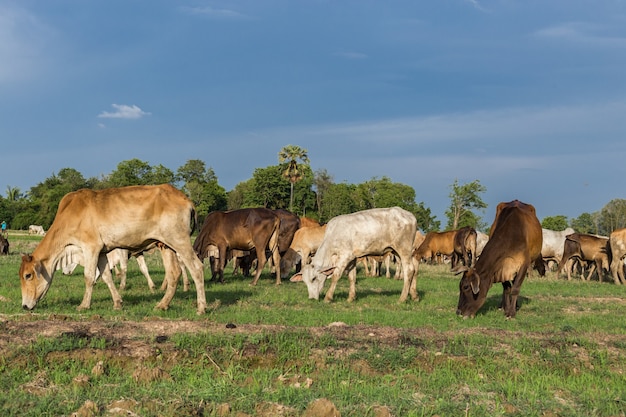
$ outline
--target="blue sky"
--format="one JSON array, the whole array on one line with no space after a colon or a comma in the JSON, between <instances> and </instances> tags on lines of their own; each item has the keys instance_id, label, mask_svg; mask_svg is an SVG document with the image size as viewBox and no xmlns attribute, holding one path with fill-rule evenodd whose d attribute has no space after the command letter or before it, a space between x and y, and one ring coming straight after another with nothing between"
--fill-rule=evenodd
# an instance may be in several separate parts
<instances>
[{"instance_id":1,"label":"blue sky","mask_svg":"<svg viewBox=\"0 0 626 417\"><path fill-rule=\"evenodd\" d=\"M233 0L229 1L171 0L0 0L0 136L1 140L0 193L9 185L25 191L65 167L75 168L86 177L107 175L122 161L135 158L175 170L191 158L204 160L227 190L251 177L255 168L278 164L277 151L291 143L307 149L313 170L326 169L337 182L357 183L384 176L413 187L417 196L444 224L451 183L479 180L486 188L484 220L490 224L497 202L517 199L534 204L540 218L561 214L570 217L600 210L609 200L626 198L626 55L626 1L622 0L344 0Z\"/></svg>"}]
</instances>

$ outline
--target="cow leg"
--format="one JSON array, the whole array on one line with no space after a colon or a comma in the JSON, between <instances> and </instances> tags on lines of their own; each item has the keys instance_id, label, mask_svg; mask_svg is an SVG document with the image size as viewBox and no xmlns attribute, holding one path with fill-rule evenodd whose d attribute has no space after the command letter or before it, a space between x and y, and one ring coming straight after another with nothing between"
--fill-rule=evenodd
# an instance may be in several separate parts
<instances>
[{"instance_id":1,"label":"cow leg","mask_svg":"<svg viewBox=\"0 0 626 417\"><path fill-rule=\"evenodd\" d=\"M401 257L398 255L400 257L400 261L403 277L403 288L400 296L399 303L405 303L409 295L410 295L413 300L418 300L419 298L416 288L417 278L417 266L413 264L414 257L405 255Z\"/></svg>"},{"instance_id":2,"label":"cow leg","mask_svg":"<svg viewBox=\"0 0 626 417\"><path fill-rule=\"evenodd\" d=\"M277 247L272 253L272 257L273 263L275 267L276 281L276 285L280 285L281 283L280 260L281 256Z\"/></svg>"},{"instance_id":3,"label":"cow leg","mask_svg":"<svg viewBox=\"0 0 626 417\"><path fill-rule=\"evenodd\" d=\"M106 256L100 256L98 263L98 268L102 273L102 278L105 283L108 287L112 297L113 301L113 308L116 310L122 310L122 299L120 295L115 286L112 275L111 269Z\"/></svg>"},{"instance_id":4,"label":"cow leg","mask_svg":"<svg viewBox=\"0 0 626 417\"><path fill-rule=\"evenodd\" d=\"M98 258L92 258L88 256L85 256L84 263L84 272L85 290L83 298L80 305L77 308L77 310L82 310L89 309L91 305L92 294L94 285L98 276L98 270L97 272L98 262Z\"/></svg>"},{"instance_id":5,"label":"cow leg","mask_svg":"<svg viewBox=\"0 0 626 417\"><path fill-rule=\"evenodd\" d=\"M142 254L138 254L135 258L138 264L140 271L142 274L146 279L151 293L154 293L155 288L156 288L155 284L151 278L144 255Z\"/></svg>"},{"instance_id":6,"label":"cow leg","mask_svg":"<svg viewBox=\"0 0 626 417\"><path fill-rule=\"evenodd\" d=\"M169 308L169 305L175 293L178 282L182 273L181 265L179 263L179 259L188 270L195 284L197 296L197 314L204 314L206 310L206 298L204 284L203 265L193 250L187 250L183 249L177 253L166 246L160 248L163 260L165 271L165 278L168 283L166 291L161 301L154 308L165 310Z\"/></svg>"},{"instance_id":7,"label":"cow leg","mask_svg":"<svg viewBox=\"0 0 626 417\"><path fill-rule=\"evenodd\" d=\"M325 295L324 302L332 302L334 294L338 280L342 277L343 271L350 267L350 266L356 269L356 258L350 263L354 265L347 265L344 260L339 261L332 274L331 279L331 283Z\"/></svg>"},{"instance_id":8,"label":"cow leg","mask_svg":"<svg viewBox=\"0 0 626 417\"><path fill-rule=\"evenodd\" d=\"M265 253L265 249L260 247L260 244L259 246L255 248L257 259L257 267L255 272L255 276L253 280L250 285L255 286L267 262L266 254Z\"/></svg>"},{"instance_id":9,"label":"cow leg","mask_svg":"<svg viewBox=\"0 0 626 417\"><path fill-rule=\"evenodd\" d=\"M624 274L624 266L623 259L619 258L620 257L615 256L612 260L610 267L611 274L613 278L616 285L621 285L623 280Z\"/></svg>"},{"instance_id":10,"label":"cow leg","mask_svg":"<svg viewBox=\"0 0 626 417\"><path fill-rule=\"evenodd\" d=\"M175 260L175 255L173 251L166 247L159 247L162 256L165 273L164 281L167 282L166 292L163 297L154 309L167 310L174 296L180 275L180 268L176 269L173 265Z\"/></svg>"},{"instance_id":11,"label":"cow leg","mask_svg":"<svg viewBox=\"0 0 626 417\"><path fill-rule=\"evenodd\" d=\"M354 267L350 268L348 272L349 284L349 292L347 301L349 302L353 302L355 300L356 296L356 276L357 278L356 262L354 266Z\"/></svg>"},{"instance_id":12,"label":"cow leg","mask_svg":"<svg viewBox=\"0 0 626 417\"><path fill-rule=\"evenodd\" d=\"M119 289L123 291L126 287L126 283L128 266L128 258L125 256L121 256L119 260L119 275L117 269L117 264L116 267L116 276L120 277L120 282ZM104 273L103 275L103 281L104 279Z\"/></svg>"}]
</instances>

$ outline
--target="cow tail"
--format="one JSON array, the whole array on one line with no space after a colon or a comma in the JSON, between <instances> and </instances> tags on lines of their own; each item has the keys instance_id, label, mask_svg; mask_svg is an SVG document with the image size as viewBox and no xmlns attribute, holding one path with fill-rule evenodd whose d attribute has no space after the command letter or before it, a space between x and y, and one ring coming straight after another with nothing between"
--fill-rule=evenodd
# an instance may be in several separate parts
<instances>
[{"instance_id":1,"label":"cow tail","mask_svg":"<svg viewBox=\"0 0 626 417\"><path fill-rule=\"evenodd\" d=\"M192 206L190 212L190 235L194 233L196 229L197 225L197 213L195 209L196 208Z\"/></svg>"}]
</instances>

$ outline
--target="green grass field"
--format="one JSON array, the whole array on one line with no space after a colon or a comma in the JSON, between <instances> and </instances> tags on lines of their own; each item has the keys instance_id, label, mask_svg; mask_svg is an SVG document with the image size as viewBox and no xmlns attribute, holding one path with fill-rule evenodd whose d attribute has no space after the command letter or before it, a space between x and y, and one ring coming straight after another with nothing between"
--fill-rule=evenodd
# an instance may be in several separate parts
<instances>
[{"instance_id":1,"label":"green grass field","mask_svg":"<svg viewBox=\"0 0 626 417\"><path fill-rule=\"evenodd\" d=\"M248 285L251 279L232 275L228 269L225 284L206 283L208 307L205 316L196 316L194 284L187 293L180 286L168 312L153 309L163 293L150 293L134 259L129 262L128 288L123 292L124 309L114 312L108 289L101 281L96 287L91 311L76 311L85 288L79 267L72 276L55 275L50 291L33 312L22 311L18 274L21 252L32 250L37 240L15 237L11 242L11 255L0 260L0 415L65 416L79 411L85 415L112 415L116 408L142 416L218 415L299 416L310 412L314 400L323 398L333 403L343 416L626 416L626 321L622 312L626 307L626 288L605 282L556 279L553 273L543 278L533 275L525 281L521 295L522 305L516 319L507 320L498 308L502 286L492 287L485 305L474 319L462 320L455 315L459 278L451 274L447 266L422 266L417 280L421 301L398 304L402 281L359 275L356 302L347 303L348 278L341 278L333 303L308 300L305 284L285 282L278 288L267 270L255 288ZM152 276L158 286L164 277L158 254L148 258Z\"/></svg>"}]
</instances>

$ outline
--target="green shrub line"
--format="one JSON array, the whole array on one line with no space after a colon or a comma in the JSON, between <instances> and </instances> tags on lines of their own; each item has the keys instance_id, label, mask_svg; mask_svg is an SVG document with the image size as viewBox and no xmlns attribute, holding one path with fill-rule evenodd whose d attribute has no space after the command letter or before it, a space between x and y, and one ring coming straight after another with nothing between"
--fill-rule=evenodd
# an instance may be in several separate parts
<instances>
[{"instance_id":1,"label":"green shrub line","mask_svg":"<svg viewBox=\"0 0 626 417\"><path fill-rule=\"evenodd\" d=\"M228 403L231 414L272 415L268 411L280 404L284 415L301 415L314 399L325 398L334 403L343 416L378 416L382 406L395 416L626 416L626 321L621 313L626 305L626 287L607 282L573 280L532 274L522 286L520 310L514 320L507 320L498 308L502 286L495 285L475 319L462 320L455 315L459 281L446 266L421 265L418 277L419 302L398 303L402 281L358 274L356 301L347 303L348 281L342 277L332 303L308 300L305 285L287 281L277 287L271 273L265 270L256 288L249 285L251 278L232 275L228 268L225 284L209 283L210 273L206 271L207 313L202 317L195 314L195 289L183 293L180 285L168 311L153 310L163 293L150 293L134 259L130 261L123 310L113 310L111 297L103 282L95 285L92 310L77 312L84 289L81 267L68 277L56 272L50 291L33 312L22 311L18 274L21 243L11 244L11 254L0 259L0 415L69 416L90 400L96 403L95 415L104 415L119 402L140 416L222 415L218 405ZM148 329L161 323L191 323L193 331L177 331L161 338L142 332L129 336L126 330L138 324ZM60 325L64 330L56 334L29 334L27 325ZM154 281L159 286L164 274L157 254L147 258ZM95 325L102 326L102 333L89 330ZM94 370L99 365L105 368L100 374Z\"/></svg>"}]
</instances>

